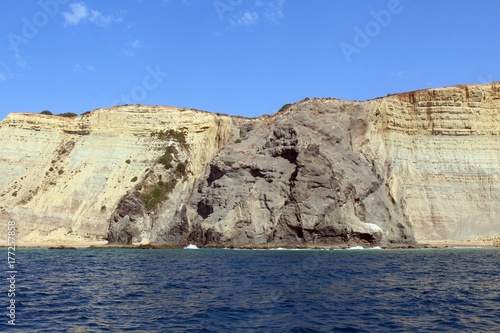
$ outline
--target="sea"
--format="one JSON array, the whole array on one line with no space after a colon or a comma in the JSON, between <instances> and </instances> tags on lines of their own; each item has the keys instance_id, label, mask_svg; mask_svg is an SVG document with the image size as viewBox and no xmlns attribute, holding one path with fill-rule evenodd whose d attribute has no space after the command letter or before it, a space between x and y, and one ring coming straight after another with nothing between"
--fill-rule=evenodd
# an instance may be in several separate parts
<instances>
[{"instance_id":1,"label":"sea","mask_svg":"<svg viewBox=\"0 0 500 333\"><path fill-rule=\"evenodd\" d=\"M92 249L60 250L16 248L15 295L7 295L11 286L9 268L3 270L2 315L0 332L286 332L500 332L500 248L392 249L308 250L282 250L199 249L193 246L185 249ZM12 311L8 309L11 299L15 299L15 326L9 324ZM7 250L1 248L0 252L7 264Z\"/></svg>"}]
</instances>

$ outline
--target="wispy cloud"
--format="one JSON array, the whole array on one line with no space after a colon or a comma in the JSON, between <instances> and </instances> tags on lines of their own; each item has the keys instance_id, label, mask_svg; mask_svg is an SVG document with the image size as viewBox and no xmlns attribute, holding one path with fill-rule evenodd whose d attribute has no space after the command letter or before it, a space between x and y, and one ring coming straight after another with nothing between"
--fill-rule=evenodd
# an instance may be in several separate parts
<instances>
[{"instance_id":1,"label":"wispy cloud","mask_svg":"<svg viewBox=\"0 0 500 333\"><path fill-rule=\"evenodd\" d=\"M89 17L89 21L97 26L104 27L106 27L114 21L113 15L109 15L105 16L103 14L96 10L91 10L91 13Z\"/></svg>"},{"instance_id":2,"label":"wispy cloud","mask_svg":"<svg viewBox=\"0 0 500 333\"><path fill-rule=\"evenodd\" d=\"M138 39L133 40L133 41L125 43L125 44L123 52L125 56L131 57L135 56L136 50L142 48L142 42Z\"/></svg>"},{"instance_id":3,"label":"wispy cloud","mask_svg":"<svg viewBox=\"0 0 500 333\"><path fill-rule=\"evenodd\" d=\"M104 15L99 11L94 9L90 9L86 3L82 2L78 3L73 3L69 4L69 11L62 13L65 25L77 25L84 22L88 22L96 26L101 27L106 27L113 23L122 22L123 20L123 13L115 14Z\"/></svg>"},{"instance_id":4,"label":"wispy cloud","mask_svg":"<svg viewBox=\"0 0 500 333\"><path fill-rule=\"evenodd\" d=\"M278 23L285 18L284 10L283 10L286 0L255 0L250 7L242 11L233 10L238 8L238 6L230 7L229 8L232 12L230 20L231 27L247 27L258 24L259 22L264 21L274 24Z\"/></svg>"},{"instance_id":5,"label":"wispy cloud","mask_svg":"<svg viewBox=\"0 0 500 333\"><path fill-rule=\"evenodd\" d=\"M73 72L79 74L79 73L94 72L95 70L95 66L91 65L85 65L75 64L73 67Z\"/></svg>"},{"instance_id":6,"label":"wispy cloud","mask_svg":"<svg viewBox=\"0 0 500 333\"><path fill-rule=\"evenodd\" d=\"M0 82L8 80L7 79L7 78L6 74L5 74L1 72L0 73Z\"/></svg>"},{"instance_id":7,"label":"wispy cloud","mask_svg":"<svg viewBox=\"0 0 500 333\"><path fill-rule=\"evenodd\" d=\"M271 2L266 5L265 6L265 10L264 14L267 20L272 23L277 23L282 20L284 19L283 7L284 7L286 1L284 0L276 0L275 2Z\"/></svg>"},{"instance_id":8,"label":"wispy cloud","mask_svg":"<svg viewBox=\"0 0 500 333\"><path fill-rule=\"evenodd\" d=\"M231 24L233 27L244 26L248 26L246 27L256 24L259 20L259 14L256 12L252 11L245 11L236 17L231 20Z\"/></svg>"},{"instance_id":9,"label":"wispy cloud","mask_svg":"<svg viewBox=\"0 0 500 333\"><path fill-rule=\"evenodd\" d=\"M87 7L85 3L73 3L69 4L70 11L68 12L62 12L64 20L67 25L76 25L85 19L89 14L88 8Z\"/></svg>"}]
</instances>

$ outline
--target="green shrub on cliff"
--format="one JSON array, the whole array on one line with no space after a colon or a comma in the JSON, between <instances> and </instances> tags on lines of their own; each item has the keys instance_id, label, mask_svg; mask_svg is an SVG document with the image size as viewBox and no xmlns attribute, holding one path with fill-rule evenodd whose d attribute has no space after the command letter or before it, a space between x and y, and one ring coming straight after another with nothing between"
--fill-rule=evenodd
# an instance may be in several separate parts
<instances>
[{"instance_id":1,"label":"green shrub on cliff","mask_svg":"<svg viewBox=\"0 0 500 333\"><path fill-rule=\"evenodd\" d=\"M282 106L278 112L279 113L286 110L292 106L292 104L286 104Z\"/></svg>"},{"instance_id":2,"label":"green shrub on cliff","mask_svg":"<svg viewBox=\"0 0 500 333\"><path fill-rule=\"evenodd\" d=\"M176 176L180 177L182 176L186 176L187 161L183 162L180 162L178 163L174 172Z\"/></svg>"},{"instance_id":3,"label":"green shrub on cliff","mask_svg":"<svg viewBox=\"0 0 500 333\"><path fill-rule=\"evenodd\" d=\"M174 190L176 183L176 179L168 182L158 181L157 185L149 187L141 194L141 198L144 203L147 210L153 210L160 203L168 199L168 194Z\"/></svg>"},{"instance_id":4,"label":"green shrub on cliff","mask_svg":"<svg viewBox=\"0 0 500 333\"><path fill-rule=\"evenodd\" d=\"M176 154L177 152L174 146L168 146L166 149L165 153L158 159L158 163L162 164L167 170L173 168L172 161L173 161L173 157L172 154Z\"/></svg>"},{"instance_id":5,"label":"green shrub on cliff","mask_svg":"<svg viewBox=\"0 0 500 333\"><path fill-rule=\"evenodd\" d=\"M59 114L56 116L67 117L71 118L73 117L77 117L78 115L74 113L70 112L65 113Z\"/></svg>"},{"instance_id":6,"label":"green shrub on cliff","mask_svg":"<svg viewBox=\"0 0 500 333\"><path fill-rule=\"evenodd\" d=\"M184 131L178 131L171 129L168 130L157 131L151 132L151 136L153 136L157 137L162 140L172 140L178 142L180 146L184 149L189 149L189 144L187 144L186 137L186 132Z\"/></svg>"}]
</instances>

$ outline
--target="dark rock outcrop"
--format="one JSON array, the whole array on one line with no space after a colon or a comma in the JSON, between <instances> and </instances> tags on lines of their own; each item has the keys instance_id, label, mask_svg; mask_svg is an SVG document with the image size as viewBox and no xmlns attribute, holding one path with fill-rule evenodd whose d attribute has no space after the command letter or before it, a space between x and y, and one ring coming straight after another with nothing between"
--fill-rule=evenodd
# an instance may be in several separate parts
<instances>
[{"instance_id":1,"label":"dark rock outcrop","mask_svg":"<svg viewBox=\"0 0 500 333\"><path fill-rule=\"evenodd\" d=\"M368 125L360 114L360 105L346 103L338 108L332 108L323 101L313 100L295 104L289 108L285 114L279 113L252 129L244 131L244 136L235 143L222 149L207 167L206 176L197 182L197 190L190 199L188 205L195 214L191 221L195 227L189 240L206 245L228 244L235 245L272 243L277 245L282 244L378 245L382 243L414 242L412 231L405 217L387 192L384 175L379 172L382 167L355 150L352 143L354 138L364 135Z\"/></svg>"}]
</instances>

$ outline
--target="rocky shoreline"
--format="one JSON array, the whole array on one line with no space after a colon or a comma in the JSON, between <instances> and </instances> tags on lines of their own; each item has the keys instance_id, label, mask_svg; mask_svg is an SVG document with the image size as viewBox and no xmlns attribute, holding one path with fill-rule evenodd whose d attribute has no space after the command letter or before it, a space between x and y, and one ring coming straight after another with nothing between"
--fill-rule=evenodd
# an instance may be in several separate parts
<instances>
[{"instance_id":1,"label":"rocky shoreline","mask_svg":"<svg viewBox=\"0 0 500 333\"><path fill-rule=\"evenodd\" d=\"M357 248L374 249L416 249L433 248L437 249L442 248L477 248L475 247L487 248L500 247L500 236L488 237L461 241L451 240L428 240L422 241L412 244L393 244L371 247L365 247L355 244L350 245L346 244L340 245L318 244L264 244L242 245L229 245L223 244L204 246L198 248L214 248L252 250L273 250L277 249L290 250L300 249L323 250L340 250ZM129 245L119 244L110 244L105 241L91 241L87 242L77 242L64 244L52 242L21 242L15 246L19 248L35 248L58 249L109 249L116 248L139 249L182 249L187 247L191 244L186 243L180 244L133 244ZM7 247L5 243L1 242L0 247L5 248Z\"/></svg>"}]
</instances>

